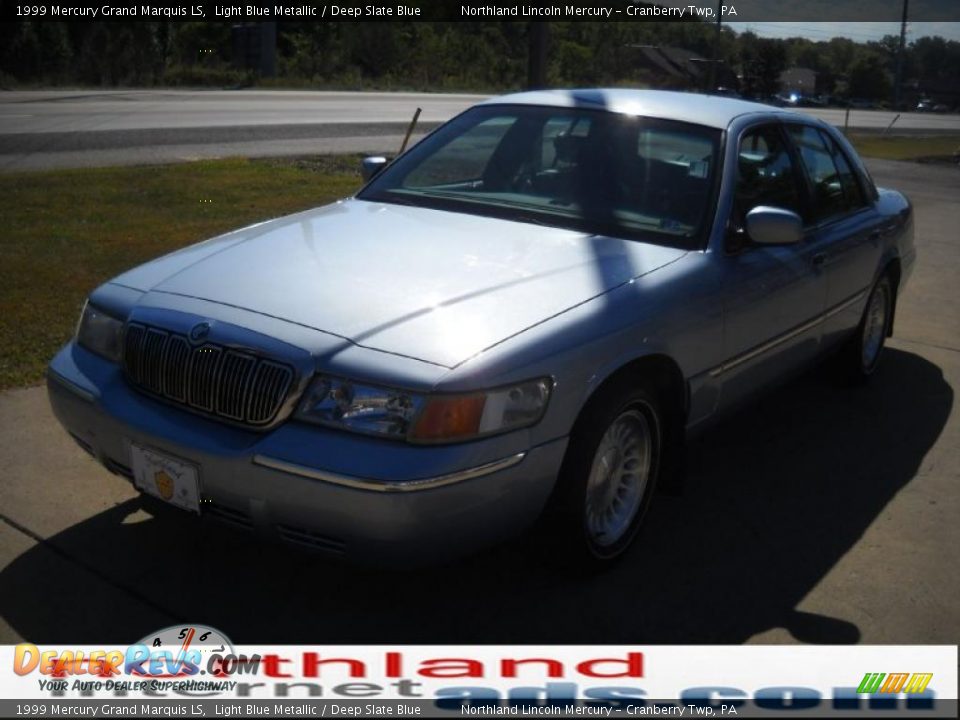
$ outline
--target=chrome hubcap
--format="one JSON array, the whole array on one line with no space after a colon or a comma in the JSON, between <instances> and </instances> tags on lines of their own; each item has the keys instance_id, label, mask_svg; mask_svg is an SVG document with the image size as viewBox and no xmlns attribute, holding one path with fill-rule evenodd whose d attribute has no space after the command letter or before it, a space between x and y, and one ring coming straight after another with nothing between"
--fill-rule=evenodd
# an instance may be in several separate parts
<instances>
[{"instance_id":1,"label":"chrome hubcap","mask_svg":"<svg viewBox=\"0 0 960 720\"><path fill-rule=\"evenodd\" d=\"M585 511L585 523L590 539L599 546L606 547L614 544L626 534L638 512L648 483L651 466L652 435L648 419L641 411L631 410L622 414L608 427L596 451L587 484Z\"/></svg>"},{"instance_id":2,"label":"chrome hubcap","mask_svg":"<svg viewBox=\"0 0 960 720\"><path fill-rule=\"evenodd\" d=\"M882 347L887 324L888 288L887 284L879 284L871 296L869 305L866 313L862 344L862 354L861 358L864 369L871 369L876 362Z\"/></svg>"}]
</instances>

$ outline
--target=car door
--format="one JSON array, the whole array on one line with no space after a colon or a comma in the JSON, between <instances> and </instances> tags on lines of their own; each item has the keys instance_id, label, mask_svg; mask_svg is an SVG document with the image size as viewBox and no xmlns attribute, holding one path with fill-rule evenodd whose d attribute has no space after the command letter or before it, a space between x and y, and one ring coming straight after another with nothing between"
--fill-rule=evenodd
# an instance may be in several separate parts
<instances>
[{"instance_id":1,"label":"car door","mask_svg":"<svg viewBox=\"0 0 960 720\"><path fill-rule=\"evenodd\" d=\"M772 122L749 128L741 134L736 155L737 168L733 202L723 263L724 331L724 363L710 372L719 377L721 384L720 406L725 409L809 361L819 350L821 318L825 301L825 281L818 263L823 250L816 236L805 237L801 242L782 246L752 244L744 231L745 215L753 208L762 205L788 209L805 218L810 213L804 178L781 124Z\"/></svg>"},{"instance_id":2,"label":"car door","mask_svg":"<svg viewBox=\"0 0 960 720\"><path fill-rule=\"evenodd\" d=\"M865 186L850 160L827 130L804 124L789 124L786 129L801 159L811 203L809 235L823 254L818 259L825 277L826 287L825 309L822 334L824 348L834 345L858 324L881 252L881 216L875 209L871 189Z\"/></svg>"}]
</instances>

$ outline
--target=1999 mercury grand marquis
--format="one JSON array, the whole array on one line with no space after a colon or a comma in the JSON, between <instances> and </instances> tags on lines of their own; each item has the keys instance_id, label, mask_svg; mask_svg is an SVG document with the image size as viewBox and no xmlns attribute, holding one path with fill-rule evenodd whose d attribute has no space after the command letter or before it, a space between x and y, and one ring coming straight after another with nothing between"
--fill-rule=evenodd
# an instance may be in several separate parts
<instances>
[{"instance_id":1,"label":"1999 mercury grand marquis","mask_svg":"<svg viewBox=\"0 0 960 720\"><path fill-rule=\"evenodd\" d=\"M621 556L636 535L659 479L671 468L686 435L744 399L833 349L854 376L870 376L892 327L897 298L914 264L912 205L901 193L876 187L849 143L831 127L801 114L732 99L656 91L588 90L527 92L482 102L446 123L395 160L365 159L366 185L351 199L231 232L130 270L96 289L88 298L75 337L49 364L49 393L57 418L82 447L141 491L196 513L218 516L274 537L353 557L402 562L470 550L521 531L550 507L548 526L570 551L591 562Z\"/></svg>"}]
</instances>

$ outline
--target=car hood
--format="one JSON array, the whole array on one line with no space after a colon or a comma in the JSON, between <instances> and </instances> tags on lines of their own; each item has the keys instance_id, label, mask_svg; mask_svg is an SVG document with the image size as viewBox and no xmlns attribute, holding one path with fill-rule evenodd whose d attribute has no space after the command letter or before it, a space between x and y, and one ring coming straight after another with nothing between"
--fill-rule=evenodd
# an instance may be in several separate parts
<instances>
[{"instance_id":1,"label":"car hood","mask_svg":"<svg viewBox=\"0 0 960 720\"><path fill-rule=\"evenodd\" d=\"M352 199L240 230L169 255L123 274L113 281L139 290L192 297L253 311L339 336L358 345L451 367L507 338L683 256L682 250L499 219Z\"/></svg>"}]
</instances>

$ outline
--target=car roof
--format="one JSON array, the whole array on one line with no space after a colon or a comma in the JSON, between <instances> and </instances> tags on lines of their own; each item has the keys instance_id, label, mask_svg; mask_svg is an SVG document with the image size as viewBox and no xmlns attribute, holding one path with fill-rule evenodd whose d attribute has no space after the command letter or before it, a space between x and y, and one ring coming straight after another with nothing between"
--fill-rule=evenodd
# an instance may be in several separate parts
<instances>
[{"instance_id":1,"label":"car roof","mask_svg":"<svg viewBox=\"0 0 960 720\"><path fill-rule=\"evenodd\" d=\"M798 119L807 117L793 111L759 103L726 97L673 91L626 89L599 89L540 90L504 95L484 101L480 105L517 104L562 107L579 107L616 113L676 120L723 129L727 128L734 119L742 115L759 113L792 117Z\"/></svg>"}]
</instances>

